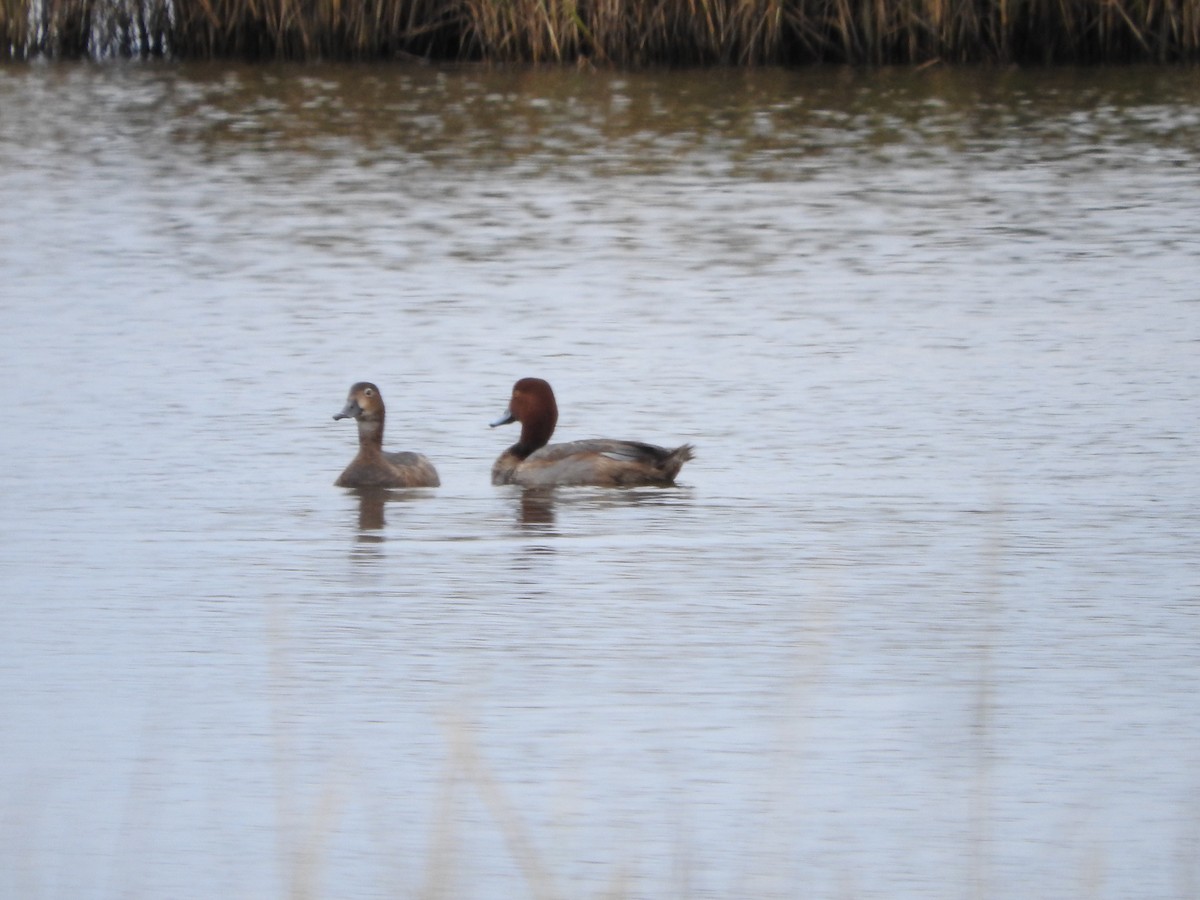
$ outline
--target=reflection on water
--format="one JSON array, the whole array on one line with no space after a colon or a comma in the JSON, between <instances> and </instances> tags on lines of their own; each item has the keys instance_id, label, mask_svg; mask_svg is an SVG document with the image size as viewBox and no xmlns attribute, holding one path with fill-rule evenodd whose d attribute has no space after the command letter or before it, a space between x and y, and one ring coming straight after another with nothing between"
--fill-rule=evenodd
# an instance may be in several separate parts
<instances>
[{"instance_id":1,"label":"reflection on water","mask_svg":"<svg viewBox=\"0 0 1200 900\"><path fill-rule=\"evenodd\" d=\"M514 518L519 525L533 532L558 533L553 527L556 523L558 509L565 507L572 516L599 514L623 508L638 507L658 507L680 509L690 504L691 490L680 487L654 487L636 488L526 488L508 487L496 490L499 496L512 496L516 510Z\"/></svg>"},{"instance_id":2,"label":"reflection on water","mask_svg":"<svg viewBox=\"0 0 1200 900\"><path fill-rule=\"evenodd\" d=\"M418 502L429 499L430 489L415 489L409 490L378 488L355 488L346 490L346 495L358 497L358 540L365 542L381 542L386 539L384 534L378 534L388 525L385 516L385 504L392 504Z\"/></svg>"},{"instance_id":3,"label":"reflection on water","mask_svg":"<svg viewBox=\"0 0 1200 900\"><path fill-rule=\"evenodd\" d=\"M588 73L431 67L45 66L0 69L0 392L10 425L0 446L2 610L0 895L274 896L1005 897L1193 897L1197 872L1197 478L1200 312L1195 285L1200 72L1158 69ZM524 491L490 486L495 398L525 374L549 378L559 396L561 439L635 435L699 448L674 489ZM365 376L387 395L389 442L427 452L443 479L438 490L349 492L330 486L346 462L345 434L327 428L329 394Z\"/></svg>"},{"instance_id":4,"label":"reflection on water","mask_svg":"<svg viewBox=\"0 0 1200 900\"><path fill-rule=\"evenodd\" d=\"M555 522L555 490L531 488L520 490L519 499L519 512L516 519L521 525L546 530L545 526L553 526Z\"/></svg>"},{"instance_id":5,"label":"reflection on water","mask_svg":"<svg viewBox=\"0 0 1200 900\"><path fill-rule=\"evenodd\" d=\"M384 514L384 505L388 497L389 491L385 489L371 489L367 488L350 491L358 496L359 502L359 539L363 541L383 541L383 536L368 533L382 530L385 525Z\"/></svg>"}]
</instances>

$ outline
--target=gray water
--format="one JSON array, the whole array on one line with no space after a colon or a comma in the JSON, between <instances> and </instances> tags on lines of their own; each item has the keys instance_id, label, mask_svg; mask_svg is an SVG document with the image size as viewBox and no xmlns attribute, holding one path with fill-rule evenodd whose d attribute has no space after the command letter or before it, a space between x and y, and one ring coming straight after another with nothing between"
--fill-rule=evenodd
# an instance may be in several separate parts
<instances>
[{"instance_id":1,"label":"gray water","mask_svg":"<svg viewBox=\"0 0 1200 900\"><path fill-rule=\"evenodd\" d=\"M1194 898L1200 894L1200 364L1200 72L1183 70L604 73L365 66L281 68L38 66L0 69L0 572L0 897ZM555 384L561 440L600 436L697 445L675 488L529 494L489 485L490 464L516 433L486 428L526 374ZM427 452L442 473L441 489L361 495L331 486L356 449L352 425L331 420L354 380L376 381L390 408L385 446Z\"/></svg>"}]
</instances>

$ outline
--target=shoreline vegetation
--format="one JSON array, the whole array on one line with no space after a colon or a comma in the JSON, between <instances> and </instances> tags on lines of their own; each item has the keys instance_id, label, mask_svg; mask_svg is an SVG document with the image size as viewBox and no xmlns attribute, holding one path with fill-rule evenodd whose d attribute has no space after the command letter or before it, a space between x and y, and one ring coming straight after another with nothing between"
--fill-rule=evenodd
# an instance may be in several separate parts
<instances>
[{"instance_id":1,"label":"shoreline vegetation","mask_svg":"<svg viewBox=\"0 0 1200 900\"><path fill-rule=\"evenodd\" d=\"M1200 62L1200 0L0 0L0 60L129 58L364 61L398 59L631 66L863 64L868 65L918 65L938 63L1063 64Z\"/></svg>"}]
</instances>

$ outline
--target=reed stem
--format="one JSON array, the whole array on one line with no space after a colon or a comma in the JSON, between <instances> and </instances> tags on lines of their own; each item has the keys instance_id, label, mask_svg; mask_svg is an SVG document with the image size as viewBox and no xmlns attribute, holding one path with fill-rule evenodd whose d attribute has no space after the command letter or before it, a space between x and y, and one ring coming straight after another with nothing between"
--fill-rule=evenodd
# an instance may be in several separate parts
<instances>
[{"instance_id":1,"label":"reed stem","mask_svg":"<svg viewBox=\"0 0 1200 900\"><path fill-rule=\"evenodd\" d=\"M624 66L671 65L926 64L933 61L1015 63L1183 62L1200 60L1200 0L750 0L0 0L0 59L145 57L273 59L285 60L416 58L557 64L595 62Z\"/></svg>"}]
</instances>

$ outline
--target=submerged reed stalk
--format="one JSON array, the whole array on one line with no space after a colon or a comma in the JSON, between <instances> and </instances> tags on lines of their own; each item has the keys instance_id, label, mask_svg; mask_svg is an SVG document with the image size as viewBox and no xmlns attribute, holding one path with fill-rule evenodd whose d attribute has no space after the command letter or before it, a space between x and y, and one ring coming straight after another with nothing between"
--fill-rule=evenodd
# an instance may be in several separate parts
<instances>
[{"instance_id":1,"label":"submerged reed stalk","mask_svg":"<svg viewBox=\"0 0 1200 900\"><path fill-rule=\"evenodd\" d=\"M544 63L596 62L619 65L742 65L819 63L916 64L937 60L952 62L1171 62L1200 60L1200 0L219 0L0 0L0 59L142 57L276 59L382 59L398 57Z\"/></svg>"}]
</instances>

